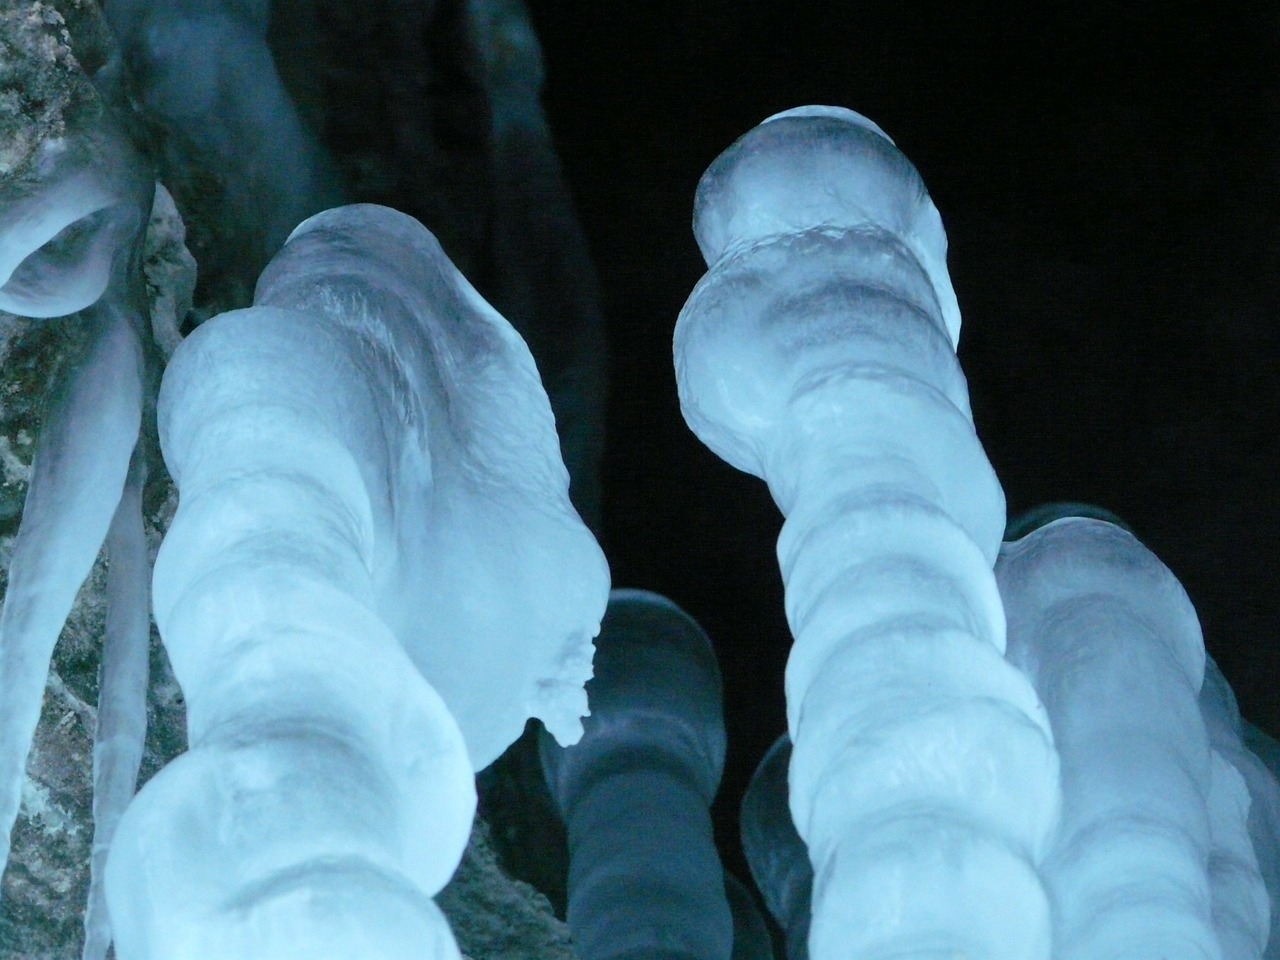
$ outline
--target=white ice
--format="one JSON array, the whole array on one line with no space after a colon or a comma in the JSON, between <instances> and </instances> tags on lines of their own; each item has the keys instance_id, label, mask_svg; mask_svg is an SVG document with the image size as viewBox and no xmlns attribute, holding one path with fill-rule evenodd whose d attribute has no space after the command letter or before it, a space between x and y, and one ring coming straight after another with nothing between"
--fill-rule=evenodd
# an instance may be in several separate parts
<instances>
[{"instance_id":1,"label":"white ice","mask_svg":"<svg viewBox=\"0 0 1280 960\"><path fill-rule=\"evenodd\" d=\"M328 210L299 226L259 280L254 307L213 318L182 343L167 369L158 406L163 453L180 492L180 506L157 559L154 582L155 617L186 699L191 750L166 767L136 798L120 825L108 865L108 897L121 960L158 957L399 958L456 955L456 946L430 897L448 880L465 846L474 805L473 770L489 763L537 715L566 743L579 736L592 648L609 585L600 549L571 508L550 412L524 341L472 290L421 224L388 208L363 205Z\"/></svg>"},{"instance_id":2,"label":"white ice","mask_svg":"<svg viewBox=\"0 0 1280 960\"><path fill-rule=\"evenodd\" d=\"M1056 826L1059 807L1057 764L1047 718L1027 680L1004 661L1004 618L992 571L1005 521L1003 494L974 432L965 382L954 353L960 319L945 266L946 234L918 173L874 124L842 109L805 107L770 118L723 153L702 176L695 202L694 231L710 268L685 305L675 332L676 368L683 416L700 439L729 463L763 478L787 519L778 547L794 644L787 669L791 812L815 867L809 951L814 959L963 954L991 958L1048 958L1051 950L1049 905L1036 869Z\"/></svg>"}]
</instances>

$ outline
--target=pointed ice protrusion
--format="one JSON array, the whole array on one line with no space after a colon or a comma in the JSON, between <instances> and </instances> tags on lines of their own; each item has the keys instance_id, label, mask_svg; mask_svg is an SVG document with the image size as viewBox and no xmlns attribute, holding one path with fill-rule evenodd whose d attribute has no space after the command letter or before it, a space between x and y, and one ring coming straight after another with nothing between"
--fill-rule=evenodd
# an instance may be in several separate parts
<instances>
[{"instance_id":1,"label":"pointed ice protrusion","mask_svg":"<svg viewBox=\"0 0 1280 960\"><path fill-rule=\"evenodd\" d=\"M546 781L566 823L569 840L568 923L581 960L731 960L733 924L708 812L722 775L725 747L720 674L710 642L696 622L666 598L639 590L614 590L597 645L596 675L587 686L592 709L582 741L565 749L543 737L541 745Z\"/></svg>"},{"instance_id":2,"label":"pointed ice protrusion","mask_svg":"<svg viewBox=\"0 0 1280 960\"><path fill-rule=\"evenodd\" d=\"M796 830L791 816L787 780L792 751L789 737L784 733L774 743L757 766L742 800L740 823L743 851L757 887L761 892L768 909L785 936L787 960L808 960L808 943L813 874L807 848Z\"/></svg>"},{"instance_id":3,"label":"pointed ice protrusion","mask_svg":"<svg viewBox=\"0 0 1280 960\"><path fill-rule=\"evenodd\" d=\"M1058 768L1047 717L1028 681L1004 661L1004 617L992 572L1005 522L1003 493L975 433L964 378L955 354L960 318L945 264L946 236L918 172L874 124L842 108L805 107L778 115L749 132L715 160L698 185L693 229L710 268L683 308L675 332L675 360L682 412L699 439L730 464L764 479L787 520L777 546L794 640L786 675L792 817L815 868L809 951L814 960L962 954L996 960L1041 960L1051 953L1050 910L1036 867L1056 828L1059 806Z\"/></svg>"},{"instance_id":4,"label":"pointed ice protrusion","mask_svg":"<svg viewBox=\"0 0 1280 960\"><path fill-rule=\"evenodd\" d=\"M603 556L570 506L549 407L525 344L456 271L425 227L395 210L364 204L327 211L301 224L259 280L255 307L216 316L183 341L166 371L159 402L160 443L182 499L156 563L154 614L187 702L190 750L148 782L121 821L108 865L108 900L122 960L191 955L282 960L334 956L387 960L457 956L457 947L432 897L449 878L465 846L474 809L474 773L517 737L530 715L542 716L568 741L586 705L582 689L609 586Z\"/></svg>"}]
</instances>

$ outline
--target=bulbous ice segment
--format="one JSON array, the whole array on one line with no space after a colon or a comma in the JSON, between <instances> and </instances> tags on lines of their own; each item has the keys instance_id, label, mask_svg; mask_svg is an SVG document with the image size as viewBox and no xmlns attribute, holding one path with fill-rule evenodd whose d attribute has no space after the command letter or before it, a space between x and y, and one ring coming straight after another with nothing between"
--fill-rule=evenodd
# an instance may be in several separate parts
<instances>
[{"instance_id":1,"label":"bulbous ice segment","mask_svg":"<svg viewBox=\"0 0 1280 960\"><path fill-rule=\"evenodd\" d=\"M64 136L43 141L26 169L4 177L0 185L0 310L27 317L59 317L85 309L103 297L114 272L124 277L130 264L131 245L140 241L149 214L153 185L150 169L118 127L105 105L92 103L81 109Z\"/></svg>"},{"instance_id":2,"label":"bulbous ice segment","mask_svg":"<svg viewBox=\"0 0 1280 960\"><path fill-rule=\"evenodd\" d=\"M543 736L541 753L548 786L566 822L569 838L568 922L582 960L685 958L689 960L729 960L733 945L733 923L724 887L724 874L715 849L709 808L722 776L725 748L720 674L710 642L695 622L668 599L639 590L614 590L598 643L596 674L588 686L592 710L581 742L562 749Z\"/></svg>"},{"instance_id":3,"label":"bulbous ice segment","mask_svg":"<svg viewBox=\"0 0 1280 960\"><path fill-rule=\"evenodd\" d=\"M1268 960L1280 960L1280 744L1263 731L1246 721L1241 721L1241 731L1249 756L1236 765L1248 784L1250 799L1248 827L1260 871L1267 889L1270 906L1270 934L1264 957Z\"/></svg>"},{"instance_id":4,"label":"bulbous ice segment","mask_svg":"<svg viewBox=\"0 0 1280 960\"><path fill-rule=\"evenodd\" d=\"M473 773L513 741L530 715L544 716L568 739L586 704L581 689L608 589L607 569L594 541L572 511L547 402L524 343L463 279L420 223L385 207L361 206L332 210L302 223L260 279L255 307L221 315L198 328L174 354L162 385L158 412L162 447L182 500L155 564L155 617L187 701L191 750L151 780L124 818L109 864L109 900L122 960L216 948L225 957L410 957L455 955L457 949L430 898L449 879L465 847L475 802Z\"/></svg>"},{"instance_id":5,"label":"bulbous ice segment","mask_svg":"<svg viewBox=\"0 0 1280 960\"><path fill-rule=\"evenodd\" d=\"M826 106L804 106L775 114L719 156L701 179L695 204L695 235L708 265L745 247L781 236L814 230L873 229L892 235L905 245L930 282L932 304L940 312L954 347L959 340L960 312L946 266L946 235L939 215L918 172L878 125L850 109Z\"/></svg>"},{"instance_id":6,"label":"bulbous ice segment","mask_svg":"<svg viewBox=\"0 0 1280 960\"><path fill-rule=\"evenodd\" d=\"M682 310L675 334L675 360L683 414L698 437L728 462L765 479L787 520L777 546L794 640L787 670L791 813L815 868L809 950L816 960L848 955L884 957L953 950L980 957L1047 957L1050 949L1049 907L1034 867L1047 848L1059 815L1057 762L1047 718L1027 680L1003 660L1005 620L992 572L1005 522L1003 494L974 432L965 382L954 351L960 321L945 266L946 235L918 174L877 126L849 111L809 106L775 116L743 137L714 162L699 184L693 228L710 267Z\"/></svg>"},{"instance_id":7,"label":"bulbous ice segment","mask_svg":"<svg viewBox=\"0 0 1280 960\"><path fill-rule=\"evenodd\" d=\"M1197 701L1206 661L1196 615L1178 581L1132 535L1105 521L1071 518L1054 522L1003 548L997 572L1009 622L1009 658L1031 677L1048 710L1062 761L1063 821L1043 870L1056 906L1058 955L1065 959L1098 957L1213 958L1223 956L1211 916L1210 853L1214 846L1208 805L1214 773L1209 742ZM1239 795L1237 786L1223 779L1224 806Z\"/></svg>"},{"instance_id":8,"label":"bulbous ice segment","mask_svg":"<svg viewBox=\"0 0 1280 960\"><path fill-rule=\"evenodd\" d=\"M591 675L592 638L598 630L609 587L603 554L570 505L551 412L529 352L517 334L451 265L433 237L412 218L384 207L355 205L328 211L302 223L259 279L254 313L235 311L220 319L226 333L197 341L187 364L166 375L160 420L167 455L180 463L213 455L185 413L214 403L233 408L262 393L252 430L277 433L274 448L304 458L317 442L292 427L294 417L320 418L351 452L329 466L333 483L359 490L358 548L373 572L377 609L460 723L476 770L489 764L518 736L529 716L539 717L563 743L576 740L587 708L582 685ZM166 577L156 577L157 622L174 599ZM279 384L286 374L297 397L276 417L264 412L282 407ZM358 406L334 387L349 378L363 385Z\"/></svg>"}]
</instances>

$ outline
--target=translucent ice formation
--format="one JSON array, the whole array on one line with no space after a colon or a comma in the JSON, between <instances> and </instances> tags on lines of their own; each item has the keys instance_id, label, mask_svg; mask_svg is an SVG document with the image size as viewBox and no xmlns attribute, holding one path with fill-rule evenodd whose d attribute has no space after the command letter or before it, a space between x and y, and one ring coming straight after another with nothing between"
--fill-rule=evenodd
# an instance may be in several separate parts
<instances>
[{"instance_id":1,"label":"translucent ice formation","mask_svg":"<svg viewBox=\"0 0 1280 960\"><path fill-rule=\"evenodd\" d=\"M1056 955L1067 960L1104 957L1256 958L1266 937L1266 903L1244 826L1247 797L1240 775L1211 746L1197 701L1206 657L1195 612L1174 576L1129 533L1105 521L1070 518L1055 521L1004 547L997 570L1008 619L1010 657L1033 681L1049 712L1062 762L1063 820L1043 872L1055 903Z\"/></svg>"},{"instance_id":2,"label":"translucent ice formation","mask_svg":"<svg viewBox=\"0 0 1280 960\"><path fill-rule=\"evenodd\" d=\"M806 846L796 831L791 817L787 779L791 755L791 739L785 733L775 741L758 766L743 797L740 818L742 845L753 878L764 899L766 907L784 933L787 960L807 960L813 873Z\"/></svg>"},{"instance_id":3,"label":"translucent ice formation","mask_svg":"<svg viewBox=\"0 0 1280 960\"><path fill-rule=\"evenodd\" d=\"M683 413L699 438L730 464L764 478L787 519L778 547L794 644L787 670L791 811L815 866L810 953L817 960L839 957L964 956L1026 960L1050 956L1050 911L1035 865L1047 847L1058 818L1057 763L1046 716L1027 680L1004 661L1004 618L992 571L1004 526L1003 494L974 432L964 379L954 353L960 320L945 266L945 234L917 172L876 126L846 109L807 107L781 114L749 132L714 162L698 185L693 228L710 269L691 295L675 331L675 359Z\"/></svg>"},{"instance_id":4,"label":"translucent ice formation","mask_svg":"<svg viewBox=\"0 0 1280 960\"><path fill-rule=\"evenodd\" d=\"M142 272L143 241L154 189L150 168L121 131L113 115L71 59L68 97L59 123L23 157L7 144L5 174L0 180L0 310L42 319L81 313L66 326L75 343L55 379L38 442L0 620L0 873L7 862L12 828L18 813L26 760L39 717L51 653L78 591L106 540L110 562L107 591L109 605L94 752L94 852L85 957L105 956L109 938L101 894L101 866L115 823L135 788L145 726L148 621L147 560L139 502L145 471L135 450L142 416L145 370L143 343L148 327L146 290ZM0 16L6 50L38 56L59 48L56 35L25 44L7 33L23 27L61 25L19 7Z\"/></svg>"},{"instance_id":5,"label":"translucent ice formation","mask_svg":"<svg viewBox=\"0 0 1280 960\"><path fill-rule=\"evenodd\" d=\"M592 710L582 742L563 750L543 738L542 758L548 786L565 820L569 836L568 921L581 960L673 960L729 960L734 935L708 809L720 782L725 750L719 671L708 638L690 617L665 598L643 591L614 590L598 644L595 678L588 684Z\"/></svg>"},{"instance_id":6,"label":"translucent ice formation","mask_svg":"<svg viewBox=\"0 0 1280 960\"><path fill-rule=\"evenodd\" d=\"M456 945L431 897L448 880L464 848L474 808L473 769L486 765L537 715L566 743L580 735L594 636L608 596L607 568L595 542L571 508L549 408L524 341L471 289L419 222L384 207L352 206L320 213L299 226L259 280L255 307L221 315L197 329L175 353L162 383L159 412L162 449L182 499L155 566L155 617L187 702L190 751L165 768L135 799L120 826L108 865L108 896L121 960L177 957L262 958L411 958L456 956Z\"/></svg>"}]
</instances>

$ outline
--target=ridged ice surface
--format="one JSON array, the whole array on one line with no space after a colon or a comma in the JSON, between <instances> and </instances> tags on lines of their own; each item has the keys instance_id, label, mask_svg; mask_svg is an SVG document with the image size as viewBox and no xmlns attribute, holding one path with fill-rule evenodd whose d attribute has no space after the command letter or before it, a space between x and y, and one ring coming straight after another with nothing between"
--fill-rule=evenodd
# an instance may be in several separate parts
<instances>
[{"instance_id":1,"label":"ridged ice surface","mask_svg":"<svg viewBox=\"0 0 1280 960\"><path fill-rule=\"evenodd\" d=\"M542 756L548 787L564 818L569 838L568 921L581 960L730 960L735 934L709 812L723 770L725 747L720 674L710 642L695 621L667 599L641 590L618 590L613 592L597 646L596 674L588 686L592 709L582 741L565 749L543 738Z\"/></svg>"},{"instance_id":2,"label":"ridged ice surface","mask_svg":"<svg viewBox=\"0 0 1280 960\"><path fill-rule=\"evenodd\" d=\"M1073 519L1058 520L1004 547L997 571L1009 622L1009 657L1030 675L1049 712L1062 762L1063 820L1043 873L1055 904L1057 955L1063 960L1113 958L1164 960L1257 956L1241 946L1255 920L1241 922L1259 891L1241 880L1243 792L1234 769L1214 757L1198 701L1206 661L1199 626L1191 603L1173 575L1129 533L1103 520ZM1232 927L1231 950L1223 949L1218 930ZM1240 914L1228 918L1215 905Z\"/></svg>"},{"instance_id":3,"label":"ridged ice surface","mask_svg":"<svg viewBox=\"0 0 1280 960\"><path fill-rule=\"evenodd\" d=\"M791 740L790 805L814 866L810 952L815 960L946 955L1024 960L1051 955L1049 905L1035 868L1056 827L1059 807L1058 766L1046 715L1027 679L1003 660L1005 619L992 572L1005 520L1003 494L975 434L965 384L954 351L960 320L945 266L945 234L919 175L875 125L845 110L810 107L781 114L747 134L715 161L698 185L694 229L710 268L683 309L674 337L677 376L684 417L701 440L731 464L765 479L787 520L777 546L795 643L787 666L786 693Z\"/></svg>"},{"instance_id":4,"label":"ridged ice surface","mask_svg":"<svg viewBox=\"0 0 1280 960\"><path fill-rule=\"evenodd\" d=\"M135 799L120 826L108 865L108 896L120 958L415 958L458 954L432 896L448 880L464 849L474 808L473 768L489 763L535 714L570 741L586 705L581 691L609 584L603 557L571 507L547 402L524 342L466 283L421 224L388 208L355 205L304 221L261 277L254 307L213 318L182 343L166 371L159 404L161 443L181 501L155 566L155 617L187 702L190 750L160 772Z\"/></svg>"}]
</instances>

